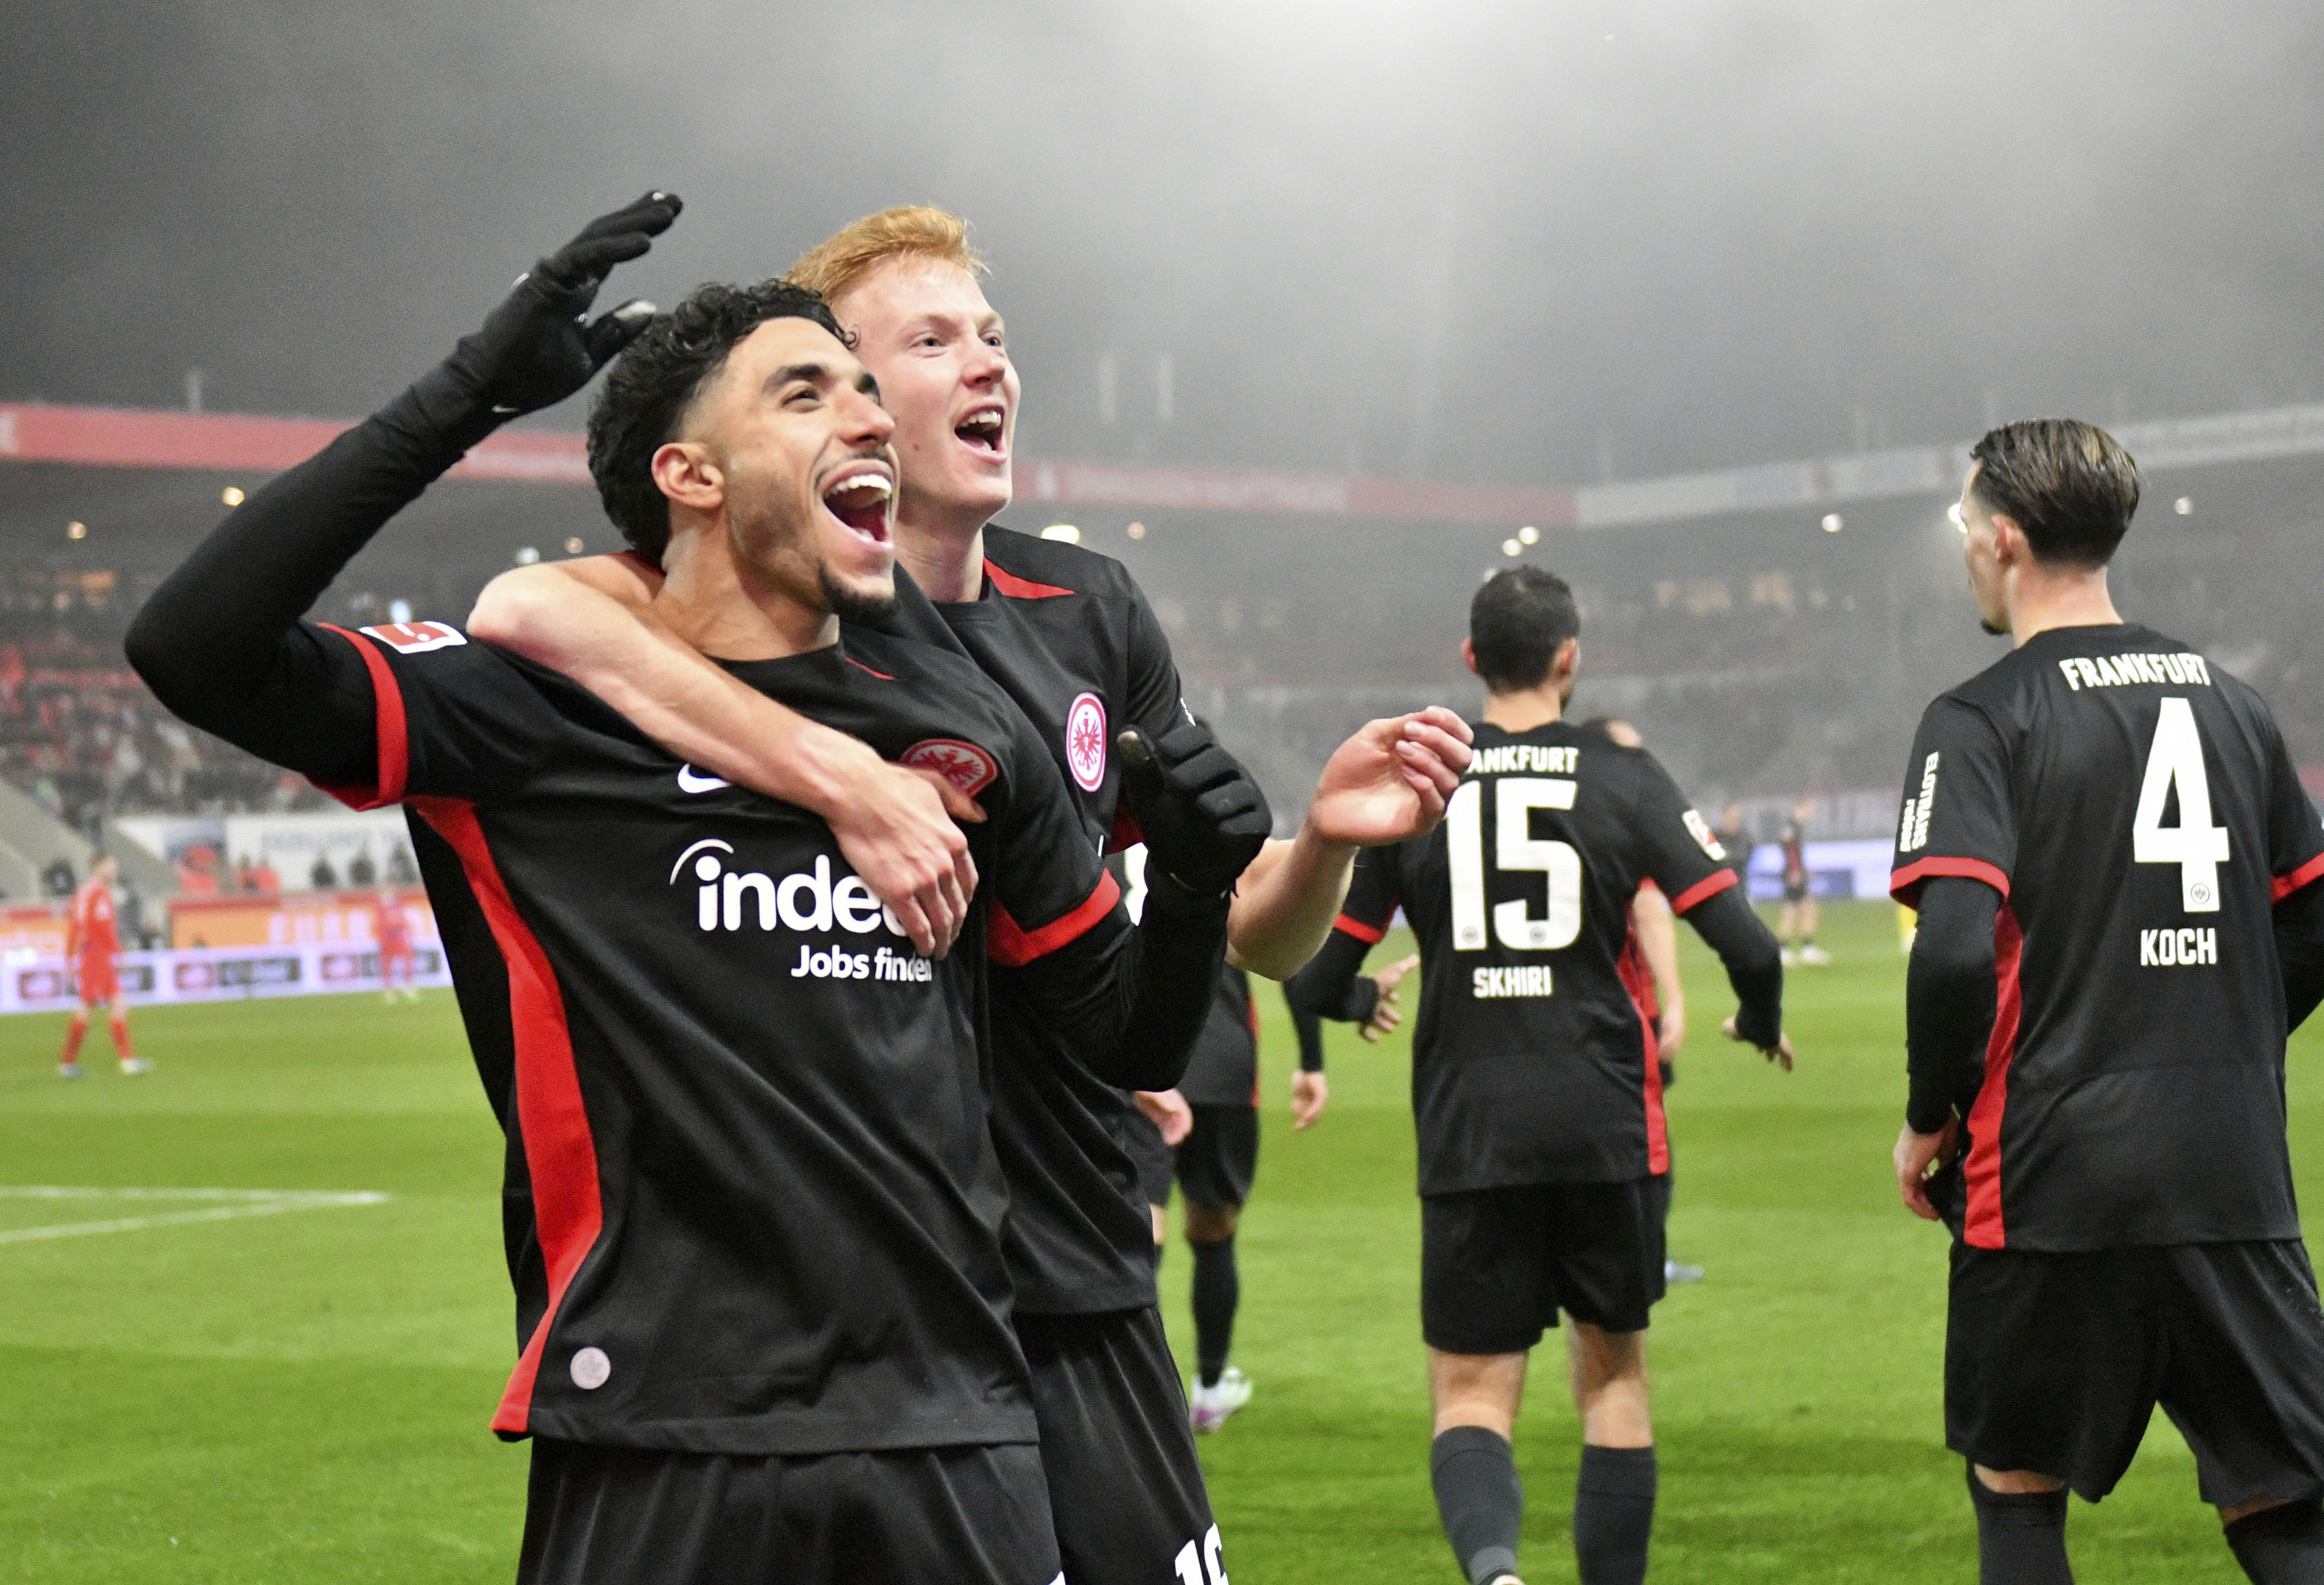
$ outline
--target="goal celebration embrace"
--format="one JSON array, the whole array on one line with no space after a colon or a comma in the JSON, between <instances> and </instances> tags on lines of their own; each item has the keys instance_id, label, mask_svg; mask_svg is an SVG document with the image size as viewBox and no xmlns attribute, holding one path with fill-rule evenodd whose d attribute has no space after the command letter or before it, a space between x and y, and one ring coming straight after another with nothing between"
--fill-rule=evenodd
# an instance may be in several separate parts
<instances>
[{"instance_id":1,"label":"goal celebration embrace","mask_svg":"<svg viewBox=\"0 0 2324 1585\"><path fill-rule=\"evenodd\" d=\"M2134 421L2132 395L2090 417L2031 372L1944 445L1895 446L1870 396L1824 458L1706 467L1802 401L1746 334L1753 248L1795 260L1799 235L1743 241L1704 219L1683 266L1576 204L1507 280L1471 269L1487 237L1542 220L1525 186L1414 151L1391 76L1360 124L1269 101L1281 125L1219 144L1244 74L1297 54L1316 79L1371 81L1342 51L1388 21L1250 16L1173 105L1194 208L1125 176L1089 305L1061 284L1079 213L1044 185L1123 145L1088 134L1077 95L1145 125L1089 40L1087 75L961 125L935 181L919 104L983 83L992 44L826 55L838 25L662 20L636 123L569 139L521 203L413 156L397 213L441 214L441 235L312 280L262 272L263 318L179 410L0 397L0 517L60 531L0 572L0 1577L527 1585L2324 1584L2324 1301L2300 1197L2324 1170L2324 650L2301 537L2273 523L2324 499L2324 408ZM723 135L775 140L747 183L678 156L658 119L726 100L718 58L795 32L800 53ZM416 105L484 148L509 124L454 64L436 99L356 73L346 113ZM276 345L357 422L226 410ZM1688 355L1629 388L1590 365L1637 334L1626 292L1659 298ZM2037 205L1996 168L1941 218L2005 253ZM1780 50L1734 17L1694 18L1712 76L1786 79ZM1415 158L1435 207L1388 225L1346 196ZM1571 66L1629 84L1628 15L1575 33ZM961 172L1049 116L1042 164L1009 161L1015 208ZM1052 20L1137 45L1157 79L1194 24ZM1346 189L1280 188L1267 149L1360 161ZM890 142L816 130L857 65ZM1289 257L1319 282L1305 318L1252 286ZM93 294L176 275L56 263ZM1508 97L1481 34L1471 113ZM1868 391L1881 342L1832 334Z\"/></svg>"}]
</instances>

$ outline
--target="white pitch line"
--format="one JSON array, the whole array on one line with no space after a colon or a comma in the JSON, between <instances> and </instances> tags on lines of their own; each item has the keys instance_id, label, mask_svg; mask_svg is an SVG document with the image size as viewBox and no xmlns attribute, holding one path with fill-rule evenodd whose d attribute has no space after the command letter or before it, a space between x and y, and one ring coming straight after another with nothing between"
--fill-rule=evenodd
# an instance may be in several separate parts
<instances>
[{"instance_id":1,"label":"white pitch line","mask_svg":"<svg viewBox=\"0 0 2324 1585\"><path fill-rule=\"evenodd\" d=\"M0 1184L0 1198L44 1200L222 1201L205 1209L31 1228L0 1230L0 1244L39 1240L281 1213L302 1210L385 1203L391 1196L378 1192L278 1191L217 1189L119 1189Z\"/></svg>"}]
</instances>

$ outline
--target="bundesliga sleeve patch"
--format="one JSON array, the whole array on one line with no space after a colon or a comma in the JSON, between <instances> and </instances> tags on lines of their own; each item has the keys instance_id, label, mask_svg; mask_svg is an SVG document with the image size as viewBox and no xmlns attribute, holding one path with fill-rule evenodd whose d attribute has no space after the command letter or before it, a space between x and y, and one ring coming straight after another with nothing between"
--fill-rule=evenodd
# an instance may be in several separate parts
<instances>
[{"instance_id":1,"label":"bundesliga sleeve patch","mask_svg":"<svg viewBox=\"0 0 2324 1585\"><path fill-rule=\"evenodd\" d=\"M993 758L980 746L959 739L931 739L914 744L899 757L899 762L908 768L933 770L966 796L973 797L992 783L999 773Z\"/></svg>"},{"instance_id":2,"label":"bundesliga sleeve patch","mask_svg":"<svg viewBox=\"0 0 2324 1585\"><path fill-rule=\"evenodd\" d=\"M1718 841L1712 830L1696 810L1690 808L1683 812L1682 818L1690 834L1712 861L1724 861L1727 855L1722 844Z\"/></svg>"},{"instance_id":3,"label":"bundesliga sleeve patch","mask_svg":"<svg viewBox=\"0 0 2324 1585\"><path fill-rule=\"evenodd\" d=\"M416 654L466 644L466 636L447 623L435 621L416 622L363 627L361 632L404 654Z\"/></svg>"}]
</instances>

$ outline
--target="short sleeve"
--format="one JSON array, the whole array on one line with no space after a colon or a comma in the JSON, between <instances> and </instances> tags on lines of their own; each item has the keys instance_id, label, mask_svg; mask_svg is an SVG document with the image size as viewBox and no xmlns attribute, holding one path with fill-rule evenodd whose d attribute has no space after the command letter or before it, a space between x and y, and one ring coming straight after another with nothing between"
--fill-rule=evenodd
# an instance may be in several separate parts
<instances>
[{"instance_id":1,"label":"short sleeve","mask_svg":"<svg viewBox=\"0 0 2324 1585\"><path fill-rule=\"evenodd\" d=\"M447 622L422 622L348 630L325 625L356 651L372 681L377 747L377 780L370 787L327 785L324 789L359 810L391 806L413 796L444 796L486 803L515 796L574 738L574 725L524 668L490 646L473 641Z\"/></svg>"},{"instance_id":2,"label":"short sleeve","mask_svg":"<svg viewBox=\"0 0 2324 1585\"><path fill-rule=\"evenodd\" d=\"M993 701L1005 723L1008 778L997 806L989 811L994 825L993 872L984 882L993 889L989 956L1003 967L1019 967L1067 945L1102 924L1125 933L1130 926L1120 884L1090 843L1058 768L1022 710L994 687Z\"/></svg>"},{"instance_id":3,"label":"short sleeve","mask_svg":"<svg viewBox=\"0 0 2324 1585\"><path fill-rule=\"evenodd\" d=\"M1738 885L1738 878L1709 824L1690 806L1671 776L1649 753L1635 751L1639 780L1635 803L1643 850L1640 866L1644 878L1664 891L1674 914L1683 915L1718 893Z\"/></svg>"},{"instance_id":4,"label":"short sleeve","mask_svg":"<svg viewBox=\"0 0 2324 1585\"><path fill-rule=\"evenodd\" d=\"M2272 720L2268 723L2267 765L2270 862L2273 900L2280 901L2324 875L2324 828L2301 784L2281 735Z\"/></svg>"},{"instance_id":5,"label":"short sleeve","mask_svg":"<svg viewBox=\"0 0 2324 1585\"><path fill-rule=\"evenodd\" d=\"M1350 888L1333 927L1369 945L1379 942L1392 920L1399 901L1395 845L1360 850L1354 862Z\"/></svg>"},{"instance_id":6,"label":"short sleeve","mask_svg":"<svg viewBox=\"0 0 2324 1585\"><path fill-rule=\"evenodd\" d=\"M1921 884L1932 876L1950 876L1984 880L2006 898L2015 859L2015 823L2006 748L1989 718L1982 712L1951 696L1940 696L1925 712L1907 763L1890 893L1898 901L1916 908Z\"/></svg>"}]
</instances>

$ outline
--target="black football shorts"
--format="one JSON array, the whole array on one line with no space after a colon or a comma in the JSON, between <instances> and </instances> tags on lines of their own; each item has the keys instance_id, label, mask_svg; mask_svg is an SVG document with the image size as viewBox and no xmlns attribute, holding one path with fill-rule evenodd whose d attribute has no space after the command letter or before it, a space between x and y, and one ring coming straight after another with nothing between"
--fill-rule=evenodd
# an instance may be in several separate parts
<instances>
[{"instance_id":1,"label":"black football shorts","mask_svg":"<svg viewBox=\"0 0 2324 1585\"><path fill-rule=\"evenodd\" d=\"M1948 1446L1989 1470L2034 1471L2066 1480L2086 1501L2100 1500L2127 1470L2158 1402L2194 1451L2202 1500L2224 1507L2263 1497L2298 1500L2324 1492L2324 1311L2305 1249L2298 1239L2053 1253L1951 1246L1945 1390Z\"/></svg>"},{"instance_id":2,"label":"black football shorts","mask_svg":"<svg viewBox=\"0 0 2324 1585\"><path fill-rule=\"evenodd\" d=\"M1665 1287L1664 1226L1667 1184L1660 1175L1623 1182L1544 1184L1459 1192L1422 1197L1422 1303L1424 1339L1434 1350L1463 1354L1504 1354L1529 1350L1561 1313L1613 1333L1642 1331Z\"/></svg>"},{"instance_id":3,"label":"black football shorts","mask_svg":"<svg viewBox=\"0 0 2324 1585\"><path fill-rule=\"evenodd\" d=\"M945 1585L1055 1585L1060 1567L1038 1449L1019 1444L781 1456L743 1456L603 1447L535 1438L518 1580L526 1585L849 1585L865 1579L941 1582Z\"/></svg>"},{"instance_id":4,"label":"black football shorts","mask_svg":"<svg viewBox=\"0 0 2324 1585\"><path fill-rule=\"evenodd\" d=\"M1240 1207L1247 1202L1255 1174L1259 1138L1259 1110L1253 1106L1194 1104L1193 1128L1176 1149L1176 1179L1190 1203L1212 1208Z\"/></svg>"},{"instance_id":5,"label":"black football shorts","mask_svg":"<svg viewBox=\"0 0 2324 1585\"><path fill-rule=\"evenodd\" d=\"M1167 1344L1158 1306L1078 1315L1017 1314L1016 1328L1032 1371L1033 1394L1058 1553L1070 1585L1166 1585L1176 1580L1224 1580L1219 1537L1194 1447L1183 1387Z\"/></svg>"},{"instance_id":6,"label":"black football shorts","mask_svg":"<svg viewBox=\"0 0 2324 1585\"><path fill-rule=\"evenodd\" d=\"M1174 1168L1174 1150L1163 1142L1158 1126L1134 1107L1126 1110L1117 1131L1120 1142L1134 1165L1140 1195L1148 1205L1167 1206L1169 1202Z\"/></svg>"}]
</instances>

